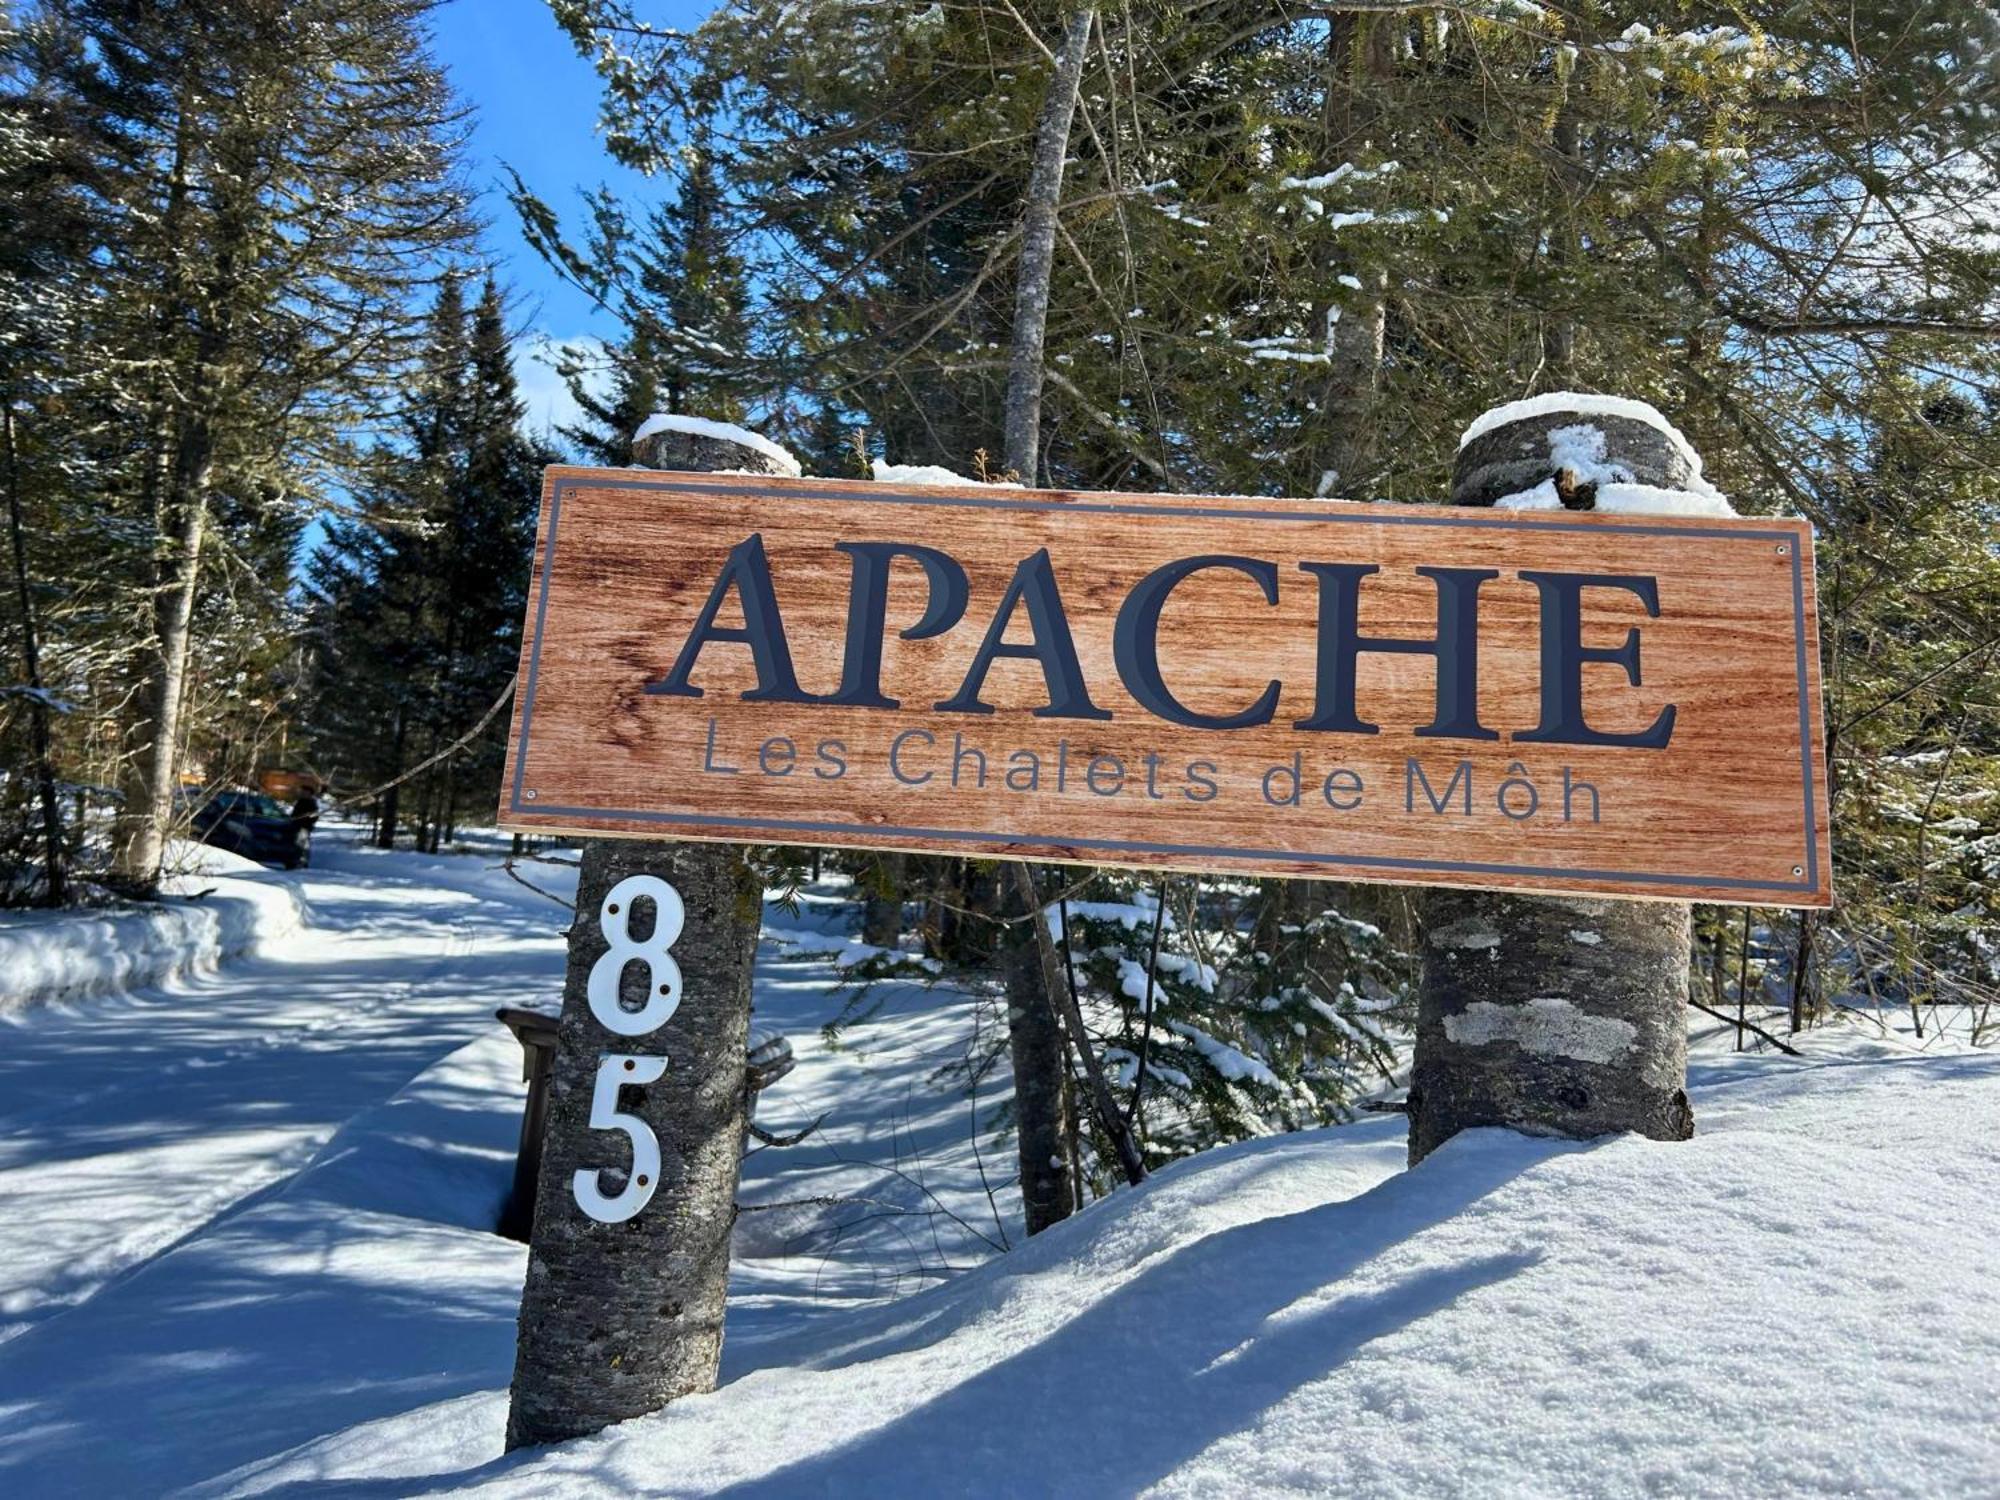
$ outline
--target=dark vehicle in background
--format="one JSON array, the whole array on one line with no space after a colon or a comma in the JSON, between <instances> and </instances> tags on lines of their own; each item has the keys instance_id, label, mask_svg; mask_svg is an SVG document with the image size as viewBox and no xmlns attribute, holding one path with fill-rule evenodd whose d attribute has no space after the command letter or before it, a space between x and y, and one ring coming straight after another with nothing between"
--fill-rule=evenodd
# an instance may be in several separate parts
<instances>
[{"instance_id":1,"label":"dark vehicle in background","mask_svg":"<svg viewBox=\"0 0 2000 1500\"><path fill-rule=\"evenodd\" d=\"M249 790L235 789L214 791L197 803L191 822L195 839L263 863L278 864L289 870L310 864L312 817L295 814L270 796Z\"/></svg>"}]
</instances>

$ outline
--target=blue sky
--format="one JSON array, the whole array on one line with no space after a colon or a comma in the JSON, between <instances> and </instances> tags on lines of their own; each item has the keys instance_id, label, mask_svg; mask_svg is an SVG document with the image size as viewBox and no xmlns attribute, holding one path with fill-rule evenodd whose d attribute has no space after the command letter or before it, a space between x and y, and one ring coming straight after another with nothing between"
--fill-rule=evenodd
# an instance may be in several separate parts
<instances>
[{"instance_id":1,"label":"blue sky","mask_svg":"<svg viewBox=\"0 0 2000 1500\"><path fill-rule=\"evenodd\" d=\"M470 165L472 183L486 192L489 254L513 292L524 336L517 368L533 426L566 416L568 403L553 372L533 358L531 346L538 335L562 341L609 335L616 327L581 295L558 280L524 242L504 194L504 164L517 170L533 190L567 215L576 208L575 188L601 183L649 200L663 185L618 167L604 155L595 128L599 105L598 77L551 18L545 0L451 0L434 15L435 49L463 100L476 110ZM641 13L658 24L691 27L713 7L707 0L653 0Z\"/></svg>"}]
</instances>

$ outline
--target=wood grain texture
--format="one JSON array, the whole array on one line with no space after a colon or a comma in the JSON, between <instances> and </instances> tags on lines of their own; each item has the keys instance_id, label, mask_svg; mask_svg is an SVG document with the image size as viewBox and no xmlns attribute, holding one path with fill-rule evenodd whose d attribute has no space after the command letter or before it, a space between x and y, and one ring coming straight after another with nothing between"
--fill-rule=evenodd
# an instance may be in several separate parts
<instances>
[{"instance_id":1,"label":"wood grain texture","mask_svg":"<svg viewBox=\"0 0 2000 1500\"><path fill-rule=\"evenodd\" d=\"M1825 907L1831 900L1810 529L1801 521L1522 513L1312 501L889 486L849 481L553 468L547 478L500 821L504 829L865 847L1536 891ZM673 667L731 549L760 534L801 689L830 695L841 681L852 566L836 542L911 542L945 551L966 570L970 598L958 624L926 640L900 638L925 609L925 573L902 559L892 569L881 682L897 709L743 701L758 680L746 645L709 642L690 677L701 698L648 693ZM1417 566L1498 569L1479 594L1479 720L1497 740L1417 737L1435 713L1436 661L1428 654L1362 652L1356 706L1376 735L1297 730L1314 708L1320 596L1302 561L1377 565L1360 589L1363 635L1428 640L1437 634L1438 590ZM1541 601L1522 569L1656 577L1660 617L1619 588L1585 590L1582 641L1604 649L1639 631L1641 685L1610 663L1583 666L1583 706L1593 730L1635 732L1672 703L1676 727L1664 749L1522 743L1541 706ZM1035 661L999 658L984 682L989 715L937 711L957 694L1018 564L1046 547L1092 702L1109 720L1041 717L1048 690ZM1209 568L1180 583L1161 616L1157 646L1166 684L1193 711L1228 715L1282 682L1272 722L1233 731L1172 724L1144 710L1121 682L1112 646L1116 614L1133 586L1159 565L1198 555L1240 555L1276 565L1277 605L1244 573ZM1005 640L1033 639L1024 609ZM733 593L717 622L744 623Z\"/></svg>"}]
</instances>

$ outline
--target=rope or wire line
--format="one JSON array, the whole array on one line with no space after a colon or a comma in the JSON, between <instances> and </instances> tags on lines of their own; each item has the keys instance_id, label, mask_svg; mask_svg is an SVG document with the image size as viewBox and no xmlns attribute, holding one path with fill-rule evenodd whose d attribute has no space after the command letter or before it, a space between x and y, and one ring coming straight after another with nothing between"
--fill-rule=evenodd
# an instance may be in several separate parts
<instances>
[{"instance_id":1,"label":"rope or wire line","mask_svg":"<svg viewBox=\"0 0 2000 1500\"><path fill-rule=\"evenodd\" d=\"M518 677L511 676L500 694L477 723L461 737L407 771L364 792L348 796L343 794L339 799L346 803L366 803L374 800L387 791L408 781L454 755L479 736L513 697Z\"/></svg>"}]
</instances>

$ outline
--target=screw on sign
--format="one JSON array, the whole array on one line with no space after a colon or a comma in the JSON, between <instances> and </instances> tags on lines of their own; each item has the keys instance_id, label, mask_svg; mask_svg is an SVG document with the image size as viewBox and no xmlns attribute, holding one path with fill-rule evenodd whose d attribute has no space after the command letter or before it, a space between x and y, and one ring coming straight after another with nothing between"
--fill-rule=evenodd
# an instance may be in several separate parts
<instances>
[{"instance_id":1,"label":"screw on sign","mask_svg":"<svg viewBox=\"0 0 2000 1500\"><path fill-rule=\"evenodd\" d=\"M678 1009L683 977L669 950L684 928L685 912L679 893L658 877L639 873L621 880L606 896L599 915L600 930L609 946L590 971L587 994L592 1013L608 1031L637 1038L654 1032ZM599 1169L578 1168L573 1175L573 1194L582 1211L599 1222L618 1223L634 1217L651 1199L660 1177L660 1145L652 1129L638 1116L617 1112L618 1096L622 1087L654 1084L667 1072L667 1057L609 1053L599 1061L588 1124L596 1131L621 1131L629 1138L632 1163L624 1188L609 1196L602 1191ZM640 1009L628 1010L620 1003L619 986L627 964L639 962L646 967L648 999ZM650 899L655 913L651 935L642 942L631 937L633 906L638 899Z\"/></svg>"}]
</instances>

